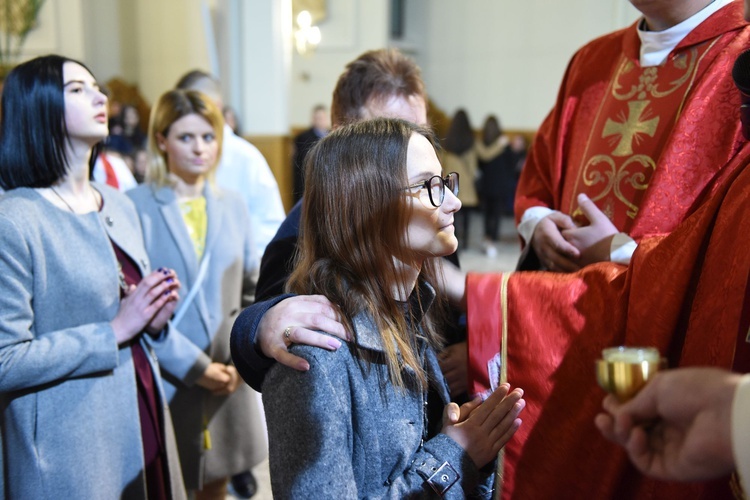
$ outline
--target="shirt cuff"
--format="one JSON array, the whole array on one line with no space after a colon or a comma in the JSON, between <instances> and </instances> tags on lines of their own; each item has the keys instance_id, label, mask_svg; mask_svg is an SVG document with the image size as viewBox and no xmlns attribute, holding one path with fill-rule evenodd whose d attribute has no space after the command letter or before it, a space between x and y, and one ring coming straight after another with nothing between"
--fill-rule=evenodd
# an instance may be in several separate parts
<instances>
[{"instance_id":1,"label":"shirt cuff","mask_svg":"<svg viewBox=\"0 0 750 500\"><path fill-rule=\"evenodd\" d=\"M629 265L632 256L637 247L637 243L628 235L625 233L616 233L611 241L610 252L610 261L621 264Z\"/></svg>"},{"instance_id":2,"label":"shirt cuff","mask_svg":"<svg viewBox=\"0 0 750 500\"><path fill-rule=\"evenodd\" d=\"M557 211L541 206L536 206L528 209L524 212L518 225L517 230L519 234L523 239L526 244L529 244L532 236L539 221L552 213Z\"/></svg>"},{"instance_id":3,"label":"shirt cuff","mask_svg":"<svg viewBox=\"0 0 750 500\"><path fill-rule=\"evenodd\" d=\"M732 406L731 427L732 444L737 472L738 472L744 491L750 491L750 425L747 424L750 422L750 373L743 376L735 392Z\"/></svg>"}]
</instances>

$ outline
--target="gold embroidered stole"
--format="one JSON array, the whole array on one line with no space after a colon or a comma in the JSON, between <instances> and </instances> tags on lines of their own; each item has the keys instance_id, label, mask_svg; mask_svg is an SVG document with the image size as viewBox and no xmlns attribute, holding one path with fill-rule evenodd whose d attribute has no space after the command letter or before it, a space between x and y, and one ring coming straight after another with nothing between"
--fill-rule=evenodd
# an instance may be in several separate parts
<instances>
[{"instance_id":1,"label":"gold embroidered stole","mask_svg":"<svg viewBox=\"0 0 750 500\"><path fill-rule=\"evenodd\" d=\"M629 232L649 183L656 168L660 153L664 149L696 78L702 57L709 51L717 39L672 54L664 65L644 68L623 55L596 113L580 163L576 168L575 185L568 210L581 225L587 223L577 206L576 195L585 192L613 222L620 231Z\"/></svg>"}]
</instances>

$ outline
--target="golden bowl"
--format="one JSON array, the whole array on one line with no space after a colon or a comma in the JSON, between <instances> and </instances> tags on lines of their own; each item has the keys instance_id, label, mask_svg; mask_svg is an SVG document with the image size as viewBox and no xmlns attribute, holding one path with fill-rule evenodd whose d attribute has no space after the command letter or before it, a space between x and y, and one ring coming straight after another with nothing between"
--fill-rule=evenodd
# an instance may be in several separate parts
<instances>
[{"instance_id":1,"label":"golden bowl","mask_svg":"<svg viewBox=\"0 0 750 500\"><path fill-rule=\"evenodd\" d=\"M614 394L621 403L633 397L657 372L665 366L665 361L659 356L659 352L654 348L621 347L604 349L602 359L596 361L596 371L597 381L600 387L609 393Z\"/></svg>"}]
</instances>

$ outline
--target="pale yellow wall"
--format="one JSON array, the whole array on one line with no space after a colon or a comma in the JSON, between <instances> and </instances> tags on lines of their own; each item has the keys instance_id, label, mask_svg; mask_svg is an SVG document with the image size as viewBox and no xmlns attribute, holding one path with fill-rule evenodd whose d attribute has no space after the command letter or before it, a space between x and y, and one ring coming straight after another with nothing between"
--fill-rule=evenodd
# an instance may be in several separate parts
<instances>
[{"instance_id":1,"label":"pale yellow wall","mask_svg":"<svg viewBox=\"0 0 750 500\"><path fill-rule=\"evenodd\" d=\"M631 24L639 15L627 0L568 0L561 2L546 0L501 1L495 0L473 0L465 2L450 0L411 0L410 5L423 5L422 11L413 11L411 16L424 23L422 39L413 44L416 49L415 57L422 68L430 97L450 115L459 107L466 108L475 126L480 126L486 114L496 113L508 128L536 129L554 104L558 88L569 60L575 51L590 39Z\"/></svg>"},{"instance_id":2,"label":"pale yellow wall","mask_svg":"<svg viewBox=\"0 0 750 500\"><path fill-rule=\"evenodd\" d=\"M21 60L26 60L38 56L54 53L81 60L85 58L83 5L82 0L46 0L39 14L37 27L30 32L25 42L21 56Z\"/></svg>"},{"instance_id":3,"label":"pale yellow wall","mask_svg":"<svg viewBox=\"0 0 750 500\"><path fill-rule=\"evenodd\" d=\"M39 29L30 35L24 57L53 52L84 59L103 81L117 75L138 84L151 102L184 72L195 67L210 70L201 10L202 2L225 14L218 17L219 64L226 87L252 116L242 117L254 134L278 133L283 129L307 125L311 109L316 103L330 104L331 91L345 64L364 51L393 44L388 38L389 1L327 0L328 17L319 24L324 39L317 51L309 56L289 55L291 64L284 88L288 88L288 99L269 105L268 97L246 82L265 78L261 67L236 78L229 72L241 72L258 61L249 54L235 55L231 65L226 62L239 42L224 36L231 21L225 13L250 0L72 0L46 0ZM546 0L472 0L464 3L453 0L410 0L407 4L407 40L396 43L413 56L421 66L432 99L448 113L465 106L477 125L487 113L497 113L509 128L535 129L552 105L564 69L573 52L587 40L633 22L637 13L627 0L568 0L559 3ZM267 30L268 16L244 17L239 31L249 34L259 31L255 22ZM277 5L291 0L262 0ZM276 37L289 30L275 30Z\"/></svg>"},{"instance_id":4,"label":"pale yellow wall","mask_svg":"<svg viewBox=\"0 0 750 500\"><path fill-rule=\"evenodd\" d=\"M213 9L218 52L217 70L224 82L225 96L241 104L240 113L246 132L260 139L282 187L288 185L287 131L308 125L311 107L319 103L330 105L331 92L345 64L366 50L395 45L414 57L421 67L430 97L447 114L465 106L477 128L488 113L497 114L507 129L535 130L552 105L566 65L575 50L591 38L630 24L638 15L627 0L568 0L559 3L548 0L410 0L407 4L407 37L401 41L388 40L389 2L382 0L327 0L327 16L319 25L324 40L315 52L305 57L292 52L289 43L270 43L290 30L286 27L269 27L267 23L283 23L292 0L262 0L265 4L250 4L259 0L46 0L37 30L30 35L23 58L53 52L84 60L103 81L117 75L137 85L151 103L186 71L195 68L213 70L206 41L202 5ZM269 69L273 83L268 85Z\"/></svg>"}]
</instances>

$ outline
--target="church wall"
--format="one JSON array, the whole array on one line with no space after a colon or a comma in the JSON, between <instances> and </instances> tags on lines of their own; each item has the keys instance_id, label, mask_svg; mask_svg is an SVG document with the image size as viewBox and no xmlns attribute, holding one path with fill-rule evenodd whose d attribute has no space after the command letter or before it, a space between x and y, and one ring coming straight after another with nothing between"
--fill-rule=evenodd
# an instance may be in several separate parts
<instances>
[{"instance_id":1,"label":"church wall","mask_svg":"<svg viewBox=\"0 0 750 500\"><path fill-rule=\"evenodd\" d=\"M348 62L367 50L376 49L387 46L388 14L388 1L373 1L327 0L327 18L318 24L322 33L322 42L315 52L309 55L300 55L295 52L292 59L290 106L290 122L293 127L305 128L309 125L312 108L317 104L330 105L332 91L340 74Z\"/></svg>"},{"instance_id":2,"label":"church wall","mask_svg":"<svg viewBox=\"0 0 750 500\"><path fill-rule=\"evenodd\" d=\"M595 37L631 24L639 14L626 0L569 0L565 2L551 2L547 0L525 0L521 2L486 0L474 0L470 2L456 2L452 0L410 0L423 7L409 11L409 26L417 24L417 31L423 32L422 40L415 44L415 58L422 68L429 93L437 105L450 115L460 107L466 108L475 127L479 128L487 114L496 113L507 128L535 130L554 104L558 88L569 60L578 48Z\"/></svg>"},{"instance_id":3,"label":"church wall","mask_svg":"<svg viewBox=\"0 0 750 500\"><path fill-rule=\"evenodd\" d=\"M29 33L23 47L20 60L27 60L39 56L54 53L80 60L84 60L85 56L83 0L46 0L39 14L36 27Z\"/></svg>"},{"instance_id":4,"label":"church wall","mask_svg":"<svg viewBox=\"0 0 750 500\"><path fill-rule=\"evenodd\" d=\"M429 95L438 107L450 115L459 107L467 108L475 128L479 128L486 114L497 113L506 129L533 133L552 106L568 60L579 47L592 38L633 23L638 14L627 0L510 1L506 0L405 0L404 35L400 40L390 40L390 1L326 0L327 17L318 23L324 40L313 54L301 56L281 43L269 48L264 40L287 36L288 28L268 29L269 19L289 19L284 0L272 0L268 12L256 5L250 12L243 0L46 0L38 28L29 36L23 58L54 52L84 60L103 82L116 75L138 85L149 103L174 84L182 73L197 66L221 76L227 102L238 108L246 133L262 142L284 192L288 189L288 131L308 126L311 108L318 103L330 106L331 92L345 64L366 50L395 45L411 55L422 68ZM207 42L205 15L212 8L216 53ZM256 54L257 47L265 47L269 54ZM265 78L264 67L274 73Z\"/></svg>"},{"instance_id":5,"label":"church wall","mask_svg":"<svg viewBox=\"0 0 750 500\"><path fill-rule=\"evenodd\" d=\"M389 2L326 0L327 18L318 23L324 39L311 56L292 55L288 77L289 96L285 120L262 119L252 127L254 133L276 133L280 126L306 127L311 109L316 103L330 104L331 90L346 63L364 51L394 44L413 56L422 67L430 96L447 114L465 106L477 127L487 113L497 113L509 128L535 129L554 103L555 94L567 63L574 51L589 39L631 23L638 14L626 0L570 0L566 2L475 0L460 3L452 0L406 0L406 32L403 40L389 41ZM53 51L85 60L103 81L115 76L139 83L148 100L153 101L187 69L199 67L221 71L230 99L241 103L242 109L254 109L252 103L264 98L243 88L239 80L228 74L227 58L232 58L234 67L243 60L230 52L238 40L225 38L218 28L219 61L212 61L205 40L202 4L213 6L226 4L228 0L47 0L42 11L39 28L30 34L24 52L25 58ZM253 19L244 19L243 31L252 30ZM273 127L262 125L273 120ZM237 21L225 18L219 22Z\"/></svg>"}]
</instances>

